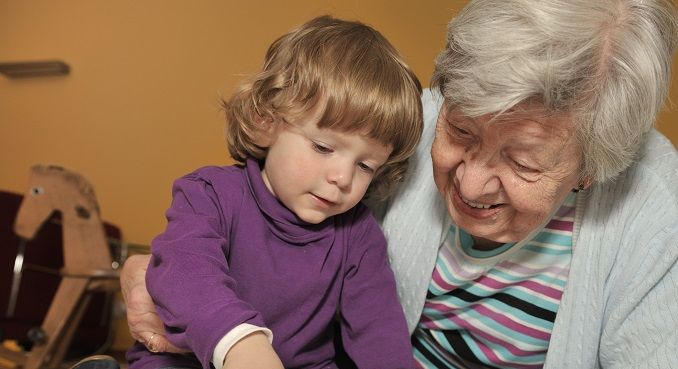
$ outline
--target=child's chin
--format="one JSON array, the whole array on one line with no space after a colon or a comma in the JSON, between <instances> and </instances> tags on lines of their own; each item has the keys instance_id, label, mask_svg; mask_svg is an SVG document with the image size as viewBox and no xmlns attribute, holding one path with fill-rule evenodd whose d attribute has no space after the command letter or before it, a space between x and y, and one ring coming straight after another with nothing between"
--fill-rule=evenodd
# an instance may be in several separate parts
<instances>
[{"instance_id":1,"label":"child's chin","mask_svg":"<svg viewBox=\"0 0 678 369\"><path fill-rule=\"evenodd\" d=\"M298 217L305 222L312 224L318 224L322 222L327 219L330 215L317 212L305 212L301 214L297 213L297 217Z\"/></svg>"}]
</instances>

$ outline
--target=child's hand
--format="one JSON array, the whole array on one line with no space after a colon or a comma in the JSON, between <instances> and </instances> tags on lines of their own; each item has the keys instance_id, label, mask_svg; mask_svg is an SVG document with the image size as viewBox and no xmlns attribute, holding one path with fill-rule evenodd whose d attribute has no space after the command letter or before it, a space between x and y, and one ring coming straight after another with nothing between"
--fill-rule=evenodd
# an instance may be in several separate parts
<instances>
[{"instance_id":1,"label":"child's hand","mask_svg":"<svg viewBox=\"0 0 678 369\"><path fill-rule=\"evenodd\" d=\"M243 338L233 345L226 356L222 369L284 369L283 364L273 349L265 334L261 332L255 332Z\"/></svg>"}]
</instances>

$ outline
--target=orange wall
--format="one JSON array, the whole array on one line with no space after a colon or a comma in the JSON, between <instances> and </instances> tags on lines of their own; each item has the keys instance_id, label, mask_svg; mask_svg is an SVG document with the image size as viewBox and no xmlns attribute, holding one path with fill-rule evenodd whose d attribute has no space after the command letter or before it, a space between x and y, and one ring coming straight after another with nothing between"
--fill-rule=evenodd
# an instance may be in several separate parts
<instances>
[{"instance_id":1,"label":"orange wall","mask_svg":"<svg viewBox=\"0 0 678 369\"><path fill-rule=\"evenodd\" d=\"M24 192L30 165L37 163L59 164L85 175L95 186L104 219L121 226L127 242L146 244L165 227L164 212L170 201L170 187L173 179L202 165L231 163L223 143L222 122L218 107L219 97L230 93L242 76L258 71L267 47L277 37L314 16L325 14L364 21L381 30L401 51L422 80L428 80L432 71L432 60L444 39L445 25L451 14L447 0L428 0L420 3L408 0L348 1L317 0L251 1L209 0L194 1L176 0L65 0L61 1L43 0L22 1L0 0L0 62L57 59L65 60L73 68L69 76L19 80L0 77L0 189ZM131 342L123 319L117 319L114 347L125 349Z\"/></svg>"},{"instance_id":2,"label":"orange wall","mask_svg":"<svg viewBox=\"0 0 678 369\"><path fill-rule=\"evenodd\" d=\"M449 1L326 1L308 0L280 1L208 1L158 0L136 1L73 0L56 2L47 0L22 1L0 0L0 62L59 58L70 64L72 72L69 76L10 81L0 75L0 189L23 192L29 167L36 162L58 164L82 173L94 184L105 219L121 226L128 242L147 244L164 226L163 213L169 202L171 180L201 165L230 163L222 141L222 123L218 108L218 97L229 94L241 76L257 71L267 46L276 37L313 16L326 13L365 21L380 29L401 51L425 84L430 77L433 59L443 42L446 22L453 12ZM660 127L678 143L677 111L662 116Z\"/></svg>"},{"instance_id":3,"label":"orange wall","mask_svg":"<svg viewBox=\"0 0 678 369\"><path fill-rule=\"evenodd\" d=\"M674 55L673 64L671 87L669 98L664 109L658 119L657 124L658 130L668 137L671 140L675 147L678 147L678 70L678 54Z\"/></svg>"},{"instance_id":4,"label":"orange wall","mask_svg":"<svg viewBox=\"0 0 678 369\"><path fill-rule=\"evenodd\" d=\"M128 242L147 244L164 226L164 211L169 204L171 180L205 164L225 164L230 162L222 138L222 121L218 109L218 97L230 93L241 77L258 70L267 47L275 38L313 16L327 13L368 22L381 30L407 55L407 59L422 79L427 81L432 70L432 59L442 42L449 11L447 1L427 1L420 4L405 0L391 1L329 1L305 0L283 1L213 1L153 0L142 1L120 0L20 1L0 0L0 62L59 58L70 64L72 72L69 76L23 80L0 78L0 189L23 192L29 168L33 163L55 163L80 172L95 185L104 218L121 226Z\"/></svg>"},{"instance_id":5,"label":"orange wall","mask_svg":"<svg viewBox=\"0 0 678 369\"><path fill-rule=\"evenodd\" d=\"M443 44L446 22L464 1L432 0L417 2L409 0L324 0L250 1L212 0L196 1L174 0L68 0L60 1L44 0L22 1L0 0L0 62L59 58L70 64L72 71L69 76L18 80L9 80L0 75L0 189L23 192L30 166L36 163L58 164L84 174L95 186L104 218L120 226L128 242L147 244L164 226L164 211L170 202L170 186L173 179L202 165L230 163L222 138L222 121L218 109L218 97L229 94L241 77L257 70L267 47L276 37L314 16L326 13L367 22L383 32L403 54L425 85L432 73L432 60ZM677 143L678 139L678 113L675 108L662 116L659 127ZM678 87L674 77L673 100L678 99Z\"/></svg>"}]
</instances>

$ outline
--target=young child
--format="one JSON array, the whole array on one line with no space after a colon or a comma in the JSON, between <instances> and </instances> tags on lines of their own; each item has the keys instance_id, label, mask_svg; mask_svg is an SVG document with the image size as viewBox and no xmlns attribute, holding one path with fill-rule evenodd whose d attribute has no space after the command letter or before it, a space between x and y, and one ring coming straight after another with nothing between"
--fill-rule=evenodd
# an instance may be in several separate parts
<instances>
[{"instance_id":1,"label":"young child","mask_svg":"<svg viewBox=\"0 0 678 369\"><path fill-rule=\"evenodd\" d=\"M375 219L360 201L365 195L384 198L405 173L407 163L418 142L422 131L421 85L393 47L381 34L364 24L325 17L316 18L275 41L268 50L262 71L246 82L224 105L228 124L228 145L231 156L243 164L238 166L202 168L174 182L173 201L167 213L168 228L153 241L146 283L166 328L165 336L175 345L193 352L196 356L152 353L152 337L143 344L138 341L128 354L131 369L182 368L186 367L227 368L246 352L248 363L272 361L261 367L312 368L335 368L335 324L339 328L345 351L359 368L413 368L413 360L409 337L386 254L386 242Z\"/></svg>"}]
</instances>

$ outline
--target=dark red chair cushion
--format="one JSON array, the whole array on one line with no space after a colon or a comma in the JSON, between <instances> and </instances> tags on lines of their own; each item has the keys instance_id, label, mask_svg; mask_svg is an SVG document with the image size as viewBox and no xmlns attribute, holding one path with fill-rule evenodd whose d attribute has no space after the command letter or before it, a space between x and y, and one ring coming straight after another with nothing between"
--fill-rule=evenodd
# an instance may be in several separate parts
<instances>
[{"instance_id":1,"label":"dark red chair cushion","mask_svg":"<svg viewBox=\"0 0 678 369\"><path fill-rule=\"evenodd\" d=\"M63 264L62 232L58 213L53 214L50 220L46 221L33 239L26 242L22 276L13 316L7 316L12 281L14 277L13 269L21 240L13 233L13 226L23 195L0 190L0 339L14 339L28 349L31 344L26 333L32 328L40 327L50 305L61 278L57 273ZM93 295L89 306L74 337L68 357L77 357L90 354L108 343L111 325L112 294L101 292ZM115 225L104 222L105 232L108 238L121 240L121 230Z\"/></svg>"}]
</instances>

